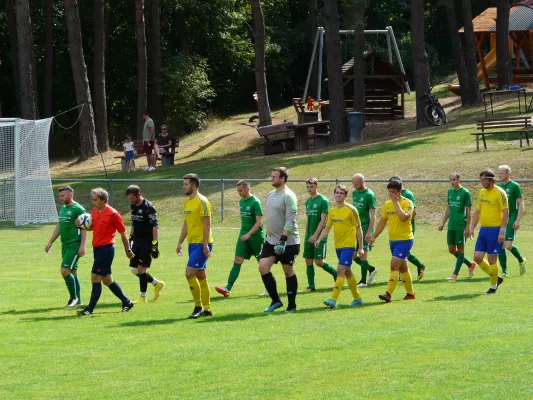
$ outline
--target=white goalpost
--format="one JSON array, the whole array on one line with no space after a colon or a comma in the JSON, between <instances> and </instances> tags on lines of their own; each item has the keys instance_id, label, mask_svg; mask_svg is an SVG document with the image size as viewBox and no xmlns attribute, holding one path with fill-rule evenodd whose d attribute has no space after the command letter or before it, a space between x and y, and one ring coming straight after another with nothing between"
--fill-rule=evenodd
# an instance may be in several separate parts
<instances>
[{"instance_id":1,"label":"white goalpost","mask_svg":"<svg viewBox=\"0 0 533 400\"><path fill-rule=\"evenodd\" d=\"M52 118L39 120L8 119L0 118L0 221L12 221L17 226L28 224L57 223L58 217L50 175L48 149L49 134Z\"/></svg>"}]
</instances>

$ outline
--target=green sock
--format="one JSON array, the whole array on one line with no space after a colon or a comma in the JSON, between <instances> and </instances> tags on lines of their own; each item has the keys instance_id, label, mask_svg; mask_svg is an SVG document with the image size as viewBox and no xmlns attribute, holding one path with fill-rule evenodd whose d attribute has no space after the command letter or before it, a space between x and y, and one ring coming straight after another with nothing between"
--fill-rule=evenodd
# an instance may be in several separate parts
<instances>
[{"instance_id":1,"label":"green sock","mask_svg":"<svg viewBox=\"0 0 533 400\"><path fill-rule=\"evenodd\" d=\"M472 263L466 256L465 257L463 253L464 258L463 262L466 266L470 267L470 266Z\"/></svg>"},{"instance_id":2,"label":"green sock","mask_svg":"<svg viewBox=\"0 0 533 400\"><path fill-rule=\"evenodd\" d=\"M517 247L513 245L512 249L510 250L513 255L518 259L519 263L522 263L524 260L520 251Z\"/></svg>"},{"instance_id":3,"label":"green sock","mask_svg":"<svg viewBox=\"0 0 533 400\"><path fill-rule=\"evenodd\" d=\"M423 265L412 252L408 256L408 261L415 265L417 268L419 270L424 267Z\"/></svg>"},{"instance_id":4,"label":"green sock","mask_svg":"<svg viewBox=\"0 0 533 400\"><path fill-rule=\"evenodd\" d=\"M355 261L356 264L361 265L362 265L361 259L358 257L356 257L354 261Z\"/></svg>"},{"instance_id":5,"label":"green sock","mask_svg":"<svg viewBox=\"0 0 533 400\"><path fill-rule=\"evenodd\" d=\"M74 276L70 273L66 276L64 276L64 279L70 295L71 300L72 299L76 298L76 294L75 281Z\"/></svg>"},{"instance_id":6,"label":"green sock","mask_svg":"<svg viewBox=\"0 0 533 400\"><path fill-rule=\"evenodd\" d=\"M364 260L361 260L361 282L365 282L366 284L367 274L369 269L369 265L368 261Z\"/></svg>"},{"instance_id":7,"label":"green sock","mask_svg":"<svg viewBox=\"0 0 533 400\"><path fill-rule=\"evenodd\" d=\"M242 264L240 264L234 263L229 275L228 279L228 283L225 288L231 291L231 290L238 277L240 273Z\"/></svg>"},{"instance_id":8,"label":"green sock","mask_svg":"<svg viewBox=\"0 0 533 400\"><path fill-rule=\"evenodd\" d=\"M504 247L498 256L498 257L502 270L506 270L507 268L507 260L506 251Z\"/></svg>"},{"instance_id":9,"label":"green sock","mask_svg":"<svg viewBox=\"0 0 533 400\"><path fill-rule=\"evenodd\" d=\"M80 281L77 275L75 277L74 275L75 283L76 293L78 300L79 304L82 304L81 294L81 290Z\"/></svg>"},{"instance_id":10,"label":"green sock","mask_svg":"<svg viewBox=\"0 0 533 400\"><path fill-rule=\"evenodd\" d=\"M337 271L329 264L325 260L322 268L331 275L332 275L335 281L336 281L337 277Z\"/></svg>"},{"instance_id":11,"label":"green sock","mask_svg":"<svg viewBox=\"0 0 533 400\"><path fill-rule=\"evenodd\" d=\"M457 259L456 262L455 271L454 269L454 274L457 275L459 274L460 270L465 258L464 253L456 253L455 255Z\"/></svg>"},{"instance_id":12,"label":"green sock","mask_svg":"<svg viewBox=\"0 0 533 400\"><path fill-rule=\"evenodd\" d=\"M311 265L307 265L306 271L307 275L308 283L308 288L315 289L315 271L314 266L312 263Z\"/></svg>"}]
</instances>

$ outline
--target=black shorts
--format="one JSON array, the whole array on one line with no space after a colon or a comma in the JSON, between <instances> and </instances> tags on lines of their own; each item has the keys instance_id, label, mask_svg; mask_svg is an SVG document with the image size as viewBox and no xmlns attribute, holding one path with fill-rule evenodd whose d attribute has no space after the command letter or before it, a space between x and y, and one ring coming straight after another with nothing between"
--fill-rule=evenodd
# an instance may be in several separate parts
<instances>
[{"instance_id":1,"label":"black shorts","mask_svg":"<svg viewBox=\"0 0 533 400\"><path fill-rule=\"evenodd\" d=\"M105 277L113 273L112 272L111 268L114 257L115 251L114 246L112 244L104 246L100 246L93 249L94 261L92 271L92 273Z\"/></svg>"},{"instance_id":2,"label":"black shorts","mask_svg":"<svg viewBox=\"0 0 533 400\"><path fill-rule=\"evenodd\" d=\"M262 248L261 254L260 255L260 259L263 258L275 257L275 263L279 262L283 265L294 265L294 262L300 251L300 244L291 245L287 245L284 253L281 255L276 254L274 250L275 246L267 242L265 242Z\"/></svg>"},{"instance_id":3,"label":"black shorts","mask_svg":"<svg viewBox=\"0 0 533 400\"><path fill-rule=\"evenodd\" d=\"M139 266L150 268L152 259L151 257L152 239L137 239L133 238L132 251L135 255L130 261L130 267L136 268Z\"/></svg>"}]
</instances>

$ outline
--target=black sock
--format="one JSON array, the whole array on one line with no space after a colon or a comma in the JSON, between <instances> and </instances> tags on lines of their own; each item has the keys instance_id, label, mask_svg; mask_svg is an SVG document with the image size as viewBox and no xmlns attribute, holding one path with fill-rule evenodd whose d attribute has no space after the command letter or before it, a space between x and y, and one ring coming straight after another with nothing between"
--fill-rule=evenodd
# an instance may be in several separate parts
<instances>
[{"instance_id":1,"label":"black sock","mask_svg":"<svg viewBox=\"0 0 533 400\"><path fill-rule=\"evenodd\" d=\"M91 311L93 311L101 295L102 291L102 284L100 283L92 283L92 289L90 301L88 306L86 307Z\"/></svg>"},{"instance_id":2,"label":"black sock","mask_svg":"<svg viewBox=\"0 0 533 400\"><path fill-rule=\"evenodd\" d=\"M262 276L262 279L265 287L269 294L272 300L272 302L279 302L281 301L277 290L277 286L276 281L272 273L270 272Z\"/></svg>"},{"instance_id":3,"label":"black sock","mask_svg":"<svg viewBox=\"0 0 533 400\"><path fill-rule=\"evenodd\" d=\"M142 274L139 274L140 288L140 292L142 293L146 293L148 285L147 276L146 272Z\"/></svg>"},{"instance_id":4,"label":"black sock","mask_svg":"<svg viewBox=\"0 0 533 400\"><path fill-rule=\"evenodd\" d=\"M372 266L370 265L369 264L368 271L369 272L373 272L375 269L376 268Z\"/></svg>"},{"instance_id":5,"label":"black sock","mask_svg":"<svg viewBox=\"0 0 533 400\"><path fill-rule=\"evenodd\" d=\"M113 283L107 287L113 292L113 294L121 300L123 304L127 304L131 302L130 301L123 292L122 290L116 281L113 281Z\"/></svg>"},{"instance_id":6,"label":"black sock","mask_svg":"<svg viewBox=\"0 0 533 400\"><path fill-rule=\"evenodd\" d=\"M152 283L154 279L149 273L145 273L147 279L147 283Z\"/></svg>"},{"instance_id":7,"label":"black sock","mask_svg":"<svg viewBox=\"0 0 533 400\"><path fill-rule=\"evenodd\" d=\"M296 274L288 278L286 278L287 293L288 299L288 309L291 309L296 308L296 298L298 287L298 283L297 279Z\"/></svg>"}]
</instances>

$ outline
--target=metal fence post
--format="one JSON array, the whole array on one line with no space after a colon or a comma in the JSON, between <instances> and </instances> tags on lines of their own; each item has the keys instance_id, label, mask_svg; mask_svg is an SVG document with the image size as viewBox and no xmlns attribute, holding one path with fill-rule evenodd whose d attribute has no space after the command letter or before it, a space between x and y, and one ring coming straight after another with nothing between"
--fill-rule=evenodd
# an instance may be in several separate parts
<instances>
[{"instance_id":1,"label":"metal fence post","mask_svg":"<svg viewBox=\"0 0 533 400\"><path fill-rule=\"evenodd\" d=\"M109 184L108 182L109 188L109 204L112 205L113 205L114 201L113 186L113 180L111 179L109 179Z\"/></svg>"},{"instance_id":2,"label":"metal fence post","mask_svg":"<svg viewBox=\"0 0 533 400\"><path fill-rule=\"evenodd\" d=\"M224 221L225 214L224 199L224 193L225 185L224 178L222 178L221 181L221 220Z\"/></svg>"}]
</instances>

